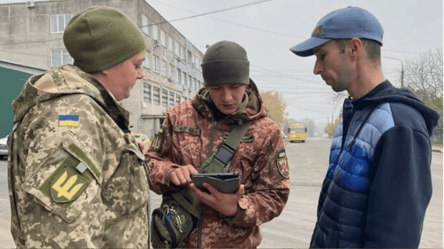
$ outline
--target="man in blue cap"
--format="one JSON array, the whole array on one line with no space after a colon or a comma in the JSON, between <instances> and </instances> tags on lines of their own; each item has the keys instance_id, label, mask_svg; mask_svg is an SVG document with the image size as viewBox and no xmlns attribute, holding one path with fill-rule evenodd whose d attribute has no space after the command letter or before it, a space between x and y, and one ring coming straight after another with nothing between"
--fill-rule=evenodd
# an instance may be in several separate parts
<instances>
[{"instance_id":1,"label":"man in blue cap","mask_svg":"<svg viewBox=\"0 0 444 249\"><path fill-rule=\"evenodd\" d=\"M328 247L332 248L347 247L396 247L413 248L419 245L425 213L432 194L431 172L430 168L431 156L431 144L430 137L438 119L438 114L426 106L408 90L395 88L383 76L380 58L383 34L382 26L372 14L365 10L355 7L349 7L331 12L322 18L316 26L310 39L289 49L295 54L303 57L316 55L314 73L322 76L323 80L337 92L346 90L351 96L345 100L343 108L343 122L337 127L332 143L328 170L322 186L318 206L317 220L310 247Z\"/></svg>"}]
</instances>

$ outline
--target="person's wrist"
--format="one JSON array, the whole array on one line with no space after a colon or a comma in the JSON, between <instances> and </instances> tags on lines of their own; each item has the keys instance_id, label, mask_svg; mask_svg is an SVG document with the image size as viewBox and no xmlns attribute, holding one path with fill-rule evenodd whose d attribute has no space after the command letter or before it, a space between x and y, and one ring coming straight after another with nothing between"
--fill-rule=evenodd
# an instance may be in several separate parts
<instances>
[{"instance_id":1,"label":"person's wrist","mask_svg":"<svg viewBox=\"0 0 444 249\"><path fill-rule=\"evenodd\" d=\"M232 218L236 216L239 212L240 208L238 204L236 202L236 207L233 212L231 212L227 215L223 215L227 218Z\"/></svg>"}]
</instances>

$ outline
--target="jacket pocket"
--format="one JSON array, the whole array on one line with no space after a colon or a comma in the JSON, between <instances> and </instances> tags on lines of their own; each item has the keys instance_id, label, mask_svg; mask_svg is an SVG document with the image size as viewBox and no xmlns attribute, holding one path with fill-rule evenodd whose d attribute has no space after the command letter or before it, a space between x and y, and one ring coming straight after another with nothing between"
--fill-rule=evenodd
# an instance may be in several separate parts
<instances>
[{"instance_id":1,"label":"jacket pocket","mask_svg":"<svg viewBox=\"0 0 444 249\"><path fill-rule=\"evenodd\" d=\"M146 206L148 202L148 184L147 175L143 166L145 159L144 155L140 151L136 144L130 143L124 145L119 153L121 153L119 164L108 181L107 180L106 185L102 194L104 203L107 205L110 211L126 215L130 214L142 207Z\"/></svg>"}]
</instances>

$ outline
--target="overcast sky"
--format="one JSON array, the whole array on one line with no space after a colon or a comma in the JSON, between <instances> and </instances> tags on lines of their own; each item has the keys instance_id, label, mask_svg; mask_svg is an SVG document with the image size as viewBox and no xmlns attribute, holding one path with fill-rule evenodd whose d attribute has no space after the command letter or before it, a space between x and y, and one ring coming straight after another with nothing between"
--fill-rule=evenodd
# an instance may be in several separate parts
<instances>
[{"instance_id":1,"label":"overcast sky","mask_svg":"<svg viewBox=\"0 0 444 249\"><path fill-rule=\"evenodd\" d=\"M443 47L443 0L371 0L366 1L340 0L331 1L327 0L271 0L257 4L185 20L172 22L173 26L204 53L206 46L221 40L229 40L237 42L246 49L251 64L251 77L257 84L260 90L274 90L282 92L287 102L290 118L299 119L310 118L319 123L325 123L331 114L339 115L339 109L331 104L330 100L333 93L330 86L326 85L320 76L313 75L314 57L302 58L290 53L289 48L309 38L317 22L325 15L334 10L350 6L361 7L371 12L381 23L384 29L384 35L382 51L382 65L385 77L395 84L400 84L400 75L401 61L383 57L392 57L405 61L431 49ZM145 0L153 6L167 21L261 1L251 0Z\"/></svg>"},{"instance_id":2,"label":"overcast sky","mask_svg":"<svg viewBox=\"0 0 444 249\"><path fill-rule=\"evenodd\" d=\"M331 104L332 91L319 76L313 75L314 57L299 57L290 52L289 48L309 38L317 22L325 15L334 10L351 6L361 7L371 12L381 23L384 29L382 53L382 65L385 77L396 85L400 85L400 75L401 61L385 57L397 58L403 61L414 58L420 53L443 47L443 0L437 0L327 0L273 0L269 1L247 0L145 0L152 6L168 21L249 4L257 3L247 6L170 23L192 43L204 53L206 46L222 40L230 40L238 43L246 49L251 67L251 77L261 90L273 90L282 92L287 104L290 118L298 119L311 118L317 123L326 123L328 115L339 115L339 108ZM0 0L0 3L9 2L25 2L22 0Z\"/></svg>"}]
</instances>

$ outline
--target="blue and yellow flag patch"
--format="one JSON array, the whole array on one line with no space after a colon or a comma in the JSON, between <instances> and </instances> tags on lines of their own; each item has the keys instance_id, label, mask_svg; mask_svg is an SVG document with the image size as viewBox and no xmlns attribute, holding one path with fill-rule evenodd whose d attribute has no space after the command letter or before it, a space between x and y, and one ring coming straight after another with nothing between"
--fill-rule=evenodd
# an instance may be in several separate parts
<instances>
[{"instance_id":1,"label":"blue and yellow flag patch","mask_svg":"<svg viewBox=\"0 0 444 249\"><path fill-rule=\"evenodd\" d=\"M66 126L72 126L76 127L79 126L80 120L80 119L79 115L68 114L64 115L60 114L58 117L58 119L59 127Z\"/></svg>"},{"instance_id":2,"label":"blue and yellow flag patch","mask_svg":"<svg viewBox=\"0 0 444 249\"><path fill-rule=\"evenodd\" d=\"M278 158L281 158L286 156L286 153L284 148L280 149L278 151Z\"/></svg>"}]
</instances>

